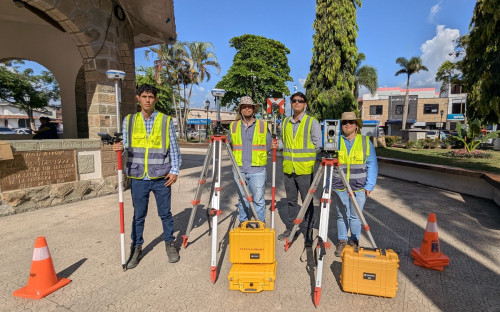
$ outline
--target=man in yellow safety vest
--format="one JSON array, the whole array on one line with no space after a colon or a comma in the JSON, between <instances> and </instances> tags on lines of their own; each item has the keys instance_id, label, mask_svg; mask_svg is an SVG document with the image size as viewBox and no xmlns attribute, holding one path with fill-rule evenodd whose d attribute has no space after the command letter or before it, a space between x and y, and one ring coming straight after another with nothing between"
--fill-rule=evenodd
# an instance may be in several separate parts
<instances>
[{"instance_id":1,"label":"man in yellow safety vest","mask_svg":"<svg viewBox=\"0 0 500 312\"><path fill-rule=\"evenodd\" d=\"M321 151L322 145L321 129L318 121L314 118L306 114L307 102L306 96L301 92L296 92L291 97L291 105L293 112L293 116L285 118L282 128L283 144L283 159L284 182L287 199L288 218L285 222L286 230L278 236L278 240L283 240L290 235L294 220L299 210L298 199L298 192L304 201L312 181L317 152ZM305 223L305 243L306 247L312 246L313 237L312 233L314 224L314 207L312 199L306 211L304 219ZM277 144L273 143L273 148L277 148Z\"/></svg>"},{"instance_id":2,"label":"man in yellow safety vest","mask_svg":"<svg viewBox=\"0 0 500 312\"><path fill-rule=\"evenodd\" d=\"M267 122L256 118L255 115L260 108L260 104L255 104L250 96L242 96L236 110L238 119L230 124L229 139L234 157L248 188L251 193L256 212L260 221L265 222L266 213L264 193L265 193L266 173L267 155L271 148L271 144L272 138L269 132ZM236 172L233 170L234 179L237 183L239 190L239 201L238 206L240 223L249 220L252 216L247 199L244 196L243 190Z\"/></svg>"},{"instance_id":3,"label":"man in yellow safety vest","mask_svg":"<svg viewBox=\"0 0 500 312\"><path fill-rule=\"evenodd\" d=\"M144 84L137 87L136 98L141 107L141 111L135 114L130 114L123 119L123 142L113 144L113 151L119 151L126 150L128 157L125 170L127 175L131 180L131 190L134 212L131 235L132 242L130 256L126 265L127 269L136 268L142 256L143 235L145 219L148 211L149 194L153 191L156 201L158 214L161 219L163 228L163 238L165 242L168 261L172 263L179 261L179 255L174 242L174 224L170 207L171 199L171 185L176 182L181 164L181 156L177 142L174 125L169 116L155 110L155 105L158 101L157 90L153 85Z\"/></svg>"}]
</instances>

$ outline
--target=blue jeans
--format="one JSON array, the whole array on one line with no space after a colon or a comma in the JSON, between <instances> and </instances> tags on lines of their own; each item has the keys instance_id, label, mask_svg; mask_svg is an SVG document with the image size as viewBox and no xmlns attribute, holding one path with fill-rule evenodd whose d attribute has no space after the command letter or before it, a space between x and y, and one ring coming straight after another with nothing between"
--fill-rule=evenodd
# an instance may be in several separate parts
<instances>
[{"instance_id":1,"label":"blue jeans","mask_svg":"<svg viewBox=\"0 0 500 312\"><path fill-rule=\"evenodd\" d=\"M338 240L348 240L348 230L350 227L351 235L351 239L359 241L361 229L361 222L359 218L354 205L350 199L347 190L341 191L334 189L333 202L336 208L337 214L337 218ZM366 199L366 195L363 189L358 191L354 192L357 203L362 212Z\"/></svg>"},{"instance_id":2,"label":"blue jeans","mask_svg":"<svg viewBox=\"0 0 500 312\"><path fill-rule=\"evenodd\" d=\"M265 200L264 196L265 192L265 185L267 177L265 166L263 171L256 173L242 173L243 178L246 182L247 187L253 199L254 206L258 216L259 221L265 222L266 212ZM233 168L233 175L239 189L239 203L238 201L239 219L240 223L248 220L251 218L252 214L249 204L246 198L241 198L245 196L243 189L239 181L238 176L235 170Z\"/></svg>"},{"instance_id":3,"label":"blue jeans","mask_svg":"<svg viewBox=\"0 0 500 312\"><path fill-rule=\"evenodd\" d=\"M161 177L160 179L146 180L131 179L131 191L134 210L134 215L132 223L131 240L132 238L132 246L142 246L144 242L143 236L145 219L147 215L150 191L152 191L155 197L157 206L158 214L162 221L164 242L168 242L173 241L175 238L173 234L174 230L174 226L172 214L170 209L171 195L171 187L165 187L164 184L167 181Z\"/></svg>"}]
</instances>

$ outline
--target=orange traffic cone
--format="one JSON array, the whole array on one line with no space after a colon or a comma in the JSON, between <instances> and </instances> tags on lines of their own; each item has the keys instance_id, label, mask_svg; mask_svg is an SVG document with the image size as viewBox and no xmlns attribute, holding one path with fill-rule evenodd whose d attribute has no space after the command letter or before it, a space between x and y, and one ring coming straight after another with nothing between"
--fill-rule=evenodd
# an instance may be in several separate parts
<instances>
[{"instance_id":1,"label":"orange traffic cone","mask_svg":"<svg viewBox=\"0 0 500 312\"><path fill-rule=\"evenodd\" d=\"M40 299L66 285L71 281L69 278L57 278L45 237L41 236L36 238L32 261L32 264L27 286L14 291L13 296L35 299Z\"/></svg>"},{"instance_id":2,"label":"orange traffic cone","mask_svg":"<svg viewBox=\"0 0 500 312\"><path fill-rule=\"evenodd\" d=\"M424 233L424 237L420 248L417 247L412 249L411 255L414 259L414 264L420 266L441 271L443 271L445 265L449 265L449 257L443 254L440 250L438 232L436 216L434 213L431 213L428 218L426 229Z\"/></svg>"}]
</instances>

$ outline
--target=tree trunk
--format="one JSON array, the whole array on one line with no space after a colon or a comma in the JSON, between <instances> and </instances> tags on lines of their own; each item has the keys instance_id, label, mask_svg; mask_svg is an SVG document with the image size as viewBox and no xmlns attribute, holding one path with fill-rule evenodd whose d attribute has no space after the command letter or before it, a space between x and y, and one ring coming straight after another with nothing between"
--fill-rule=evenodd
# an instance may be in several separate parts
<instances>
[{"instance_id":1,"label":"tree trunk","mask_svg":"<svg viewBox=\"0 0 500 312\"><path fill-rule=\"evenodd\" d=\"M27 111L30 127L30 128L32 132L36 130L37 130L35 124L33 116L33 111L31 107L28 107Z\"/></svg>"},{"instance_id":2,"label":"tree trunk","mask_svg":"<svg viewBox=\"0 0 500 312\"><path fill-rule=\"evenodd\" d=\"M402 130L405 130L406 128L407 117L409 109L409 87L410 75L408 75L407 81L407 85L405 98L403 110L402 123Z\"/></svg>"}]
</instances>

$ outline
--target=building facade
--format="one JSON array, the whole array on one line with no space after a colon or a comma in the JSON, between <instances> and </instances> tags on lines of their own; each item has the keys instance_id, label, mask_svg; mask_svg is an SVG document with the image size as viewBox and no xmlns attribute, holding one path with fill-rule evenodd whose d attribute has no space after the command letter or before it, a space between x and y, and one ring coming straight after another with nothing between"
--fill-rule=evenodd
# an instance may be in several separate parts
<instances>
[{"instance_id":1,"label":"building facade","mask_svg":"<svg viewBox=\"0 0 500 312\"><path fill-rule=\"evenodd\" d=\"M455 130L457 122L465 122L466 94L453 92L453 87L449 96L444 97L434 90L434 88L409 89L409 103L406 128L416 128L432 130L439 129ZM406 89L398 88L378 88L375 94L364 94L360 104L362 120L375 120L379 121L379 126L384 129L385 134L390 135L401 135L403 110L404 103L405 99Z\"/></svg>"}]
</instances>

